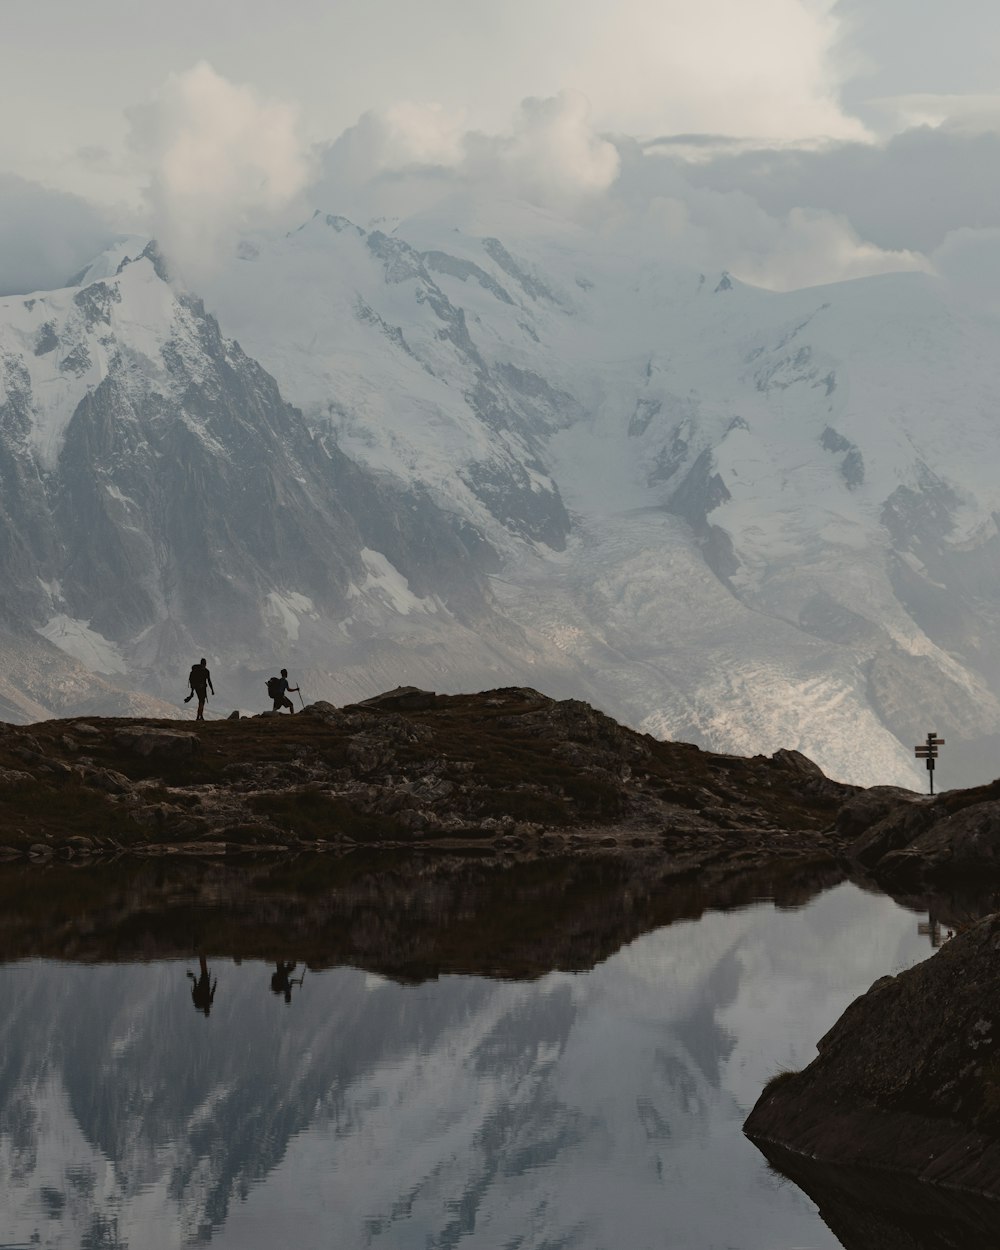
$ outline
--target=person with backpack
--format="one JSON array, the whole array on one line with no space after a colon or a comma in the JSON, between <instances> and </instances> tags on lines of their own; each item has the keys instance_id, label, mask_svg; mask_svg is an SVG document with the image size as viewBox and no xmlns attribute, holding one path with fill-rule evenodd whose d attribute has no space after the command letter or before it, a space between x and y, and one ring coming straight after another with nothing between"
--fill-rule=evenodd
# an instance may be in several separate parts
<instances>
[{"instance_id":1,"label":"person with backpack","mask_svg":"<svg viewBox=\"0 0 1000 1250\"><path fill-rule=\"evenodd\" d=\"M295 710L293 703L287 696L287 692L299 692L300 687L290 687L287 669L282 669L280 677L269 678L266 684L268 694L273 700L273 712L279 713L283 707L287 707L292 714Z\"/></svg>"},{"instance_id":2,"label":"person with backpack","mask_svg":"<svg viewBox=\"0 0 1000 1250\"><path fill-rule=\"evenodd\" d=\"M192 666L189 677L190 694L185 698L185 703L196 695L198 699L198 704L196 720L204 720L204 710L208 689L215 697L215 692L205 658L202 658L198 664Z\"/></svg>"}]
</instances>

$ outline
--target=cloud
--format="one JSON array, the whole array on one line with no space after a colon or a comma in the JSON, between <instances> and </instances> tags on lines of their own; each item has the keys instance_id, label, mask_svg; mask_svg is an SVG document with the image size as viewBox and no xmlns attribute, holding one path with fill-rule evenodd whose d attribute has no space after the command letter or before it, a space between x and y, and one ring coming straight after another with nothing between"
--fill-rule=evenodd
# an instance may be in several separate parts
<instances>
[{"instance_id":1,"label":"cloud","mask_svg":"<svg viewBox=\"0 0 1000 1250\"><path fill-rule=\"evenodd\" d=\"M560 60L561 81L580 85L591 100L600 124L642 136L669 130L749 135L774 141L865 138L864 124L844 112L838 91L844 70L838 55L841 26L833 0L699 0L625 0L613 6L601 0L577 0L573 5L555 4L567 21L561 43L568 51Z\"/></svg>"},{"instance_id":2,"label":"cloud","mask_svg":"<svg viewBox=\"0 0 1000 1250\"><path fill-rule=\"evenodd\" d=\"M411 212L428 177L435 183L428 190L432 198L461 186L520 198L534 204L570 212L580 203L609 189L618 174L619 158L615 144L595 133L587 99L577 92L565 91L547 99L530 98L522 102L509 131L497 135L462 130L461 118L436 105L398 104L384 110L367 112L324 153L322 178L312 191L343 211L361 200L369 207L377 201L384 211Z\"/></svg>"},{"instance_id":3,"label":"cloud","mask_svg":"<svg viewBox=\"0 0 1000 1250\"><path fill-rule=\"evenodd\" d=\"M863 237L843 213L793 203L775 213L737 186L722 188L700 184L701 167L663 153L672 147L661 137L653 145L596 133L586 98L573 91L545 99L524 100L508 131L499 134L463 133L444 109L366 115L327 150L323 177L310 191L317 207L366 221L383 216L404 218L428 211L464 218L472 201L477 229L502 231L510 216L509 201L522 200L595 231L615 249L643 247L650 257L709 270L727 269L747 282L783 290L884 272L930 268L925 257L910 248L884 248Z\"/></svg>"},{"instance_id":4,"label":"cloud","mask_svg":"<svg viewBox=\"0 0 1000 1250\"><path fill-rule=\"evenodd\" d=\"M20 294L63 286L68 278L113 242L115 232L102 212L77 196L48 188L13 175L0 173L0 201L4 205L0 217L0 295Z\"/></svg>"},{"instance_id":5,"label":"cloud","mask_svg":"<svg viewBox=\"0 0 1000 1250\"><path fill-rule=\"evenodd\" d=\"M796 207L781 215L770 214L745 192L738 190L723 192L693 186L676 169L671 177L650 175L637 192L626 175L618 192L630 211L619 221L618 230L632 234L650 256L667 257L675 263L711 271L725 269L743 281L772 289L789 290L899 270L929 270L931 266L923 254L905 250L885 250L861 238L845 218L822 210Z\"/></svg>"},{"instance_id":6,"label":"cloud","mask_svg":"<svg viewBox=\"0 0 1000 1250\"><path fill-rule=\"evenodd\" d=\"M212 270L229 234L275 218L305 186L309 171L306 148L299 134L297 112L288 104L261 99L251 87L232 84L203 62L184 73L170 75L152 103L131 111L133 147L144 154L152 170L148 193L153 229L172 265L186 280L194 282Z\"/></svg>"},{"instance_id":7,"label":"cloud","mask_svg":"<svg viewBox=\"0 0 1000 1250\"><path fill-rule=\"evenodd\" d=\"M521 105L509 136L468 135L466 141L465 175L474 181L498 180L510 193L546 207L566 207L608 190L619 174L619 155L613 143L594 132L588 100L577 91L564 91L548 99L528 98Z\"/></svg>"},{"instance_id":8,"label":"cloud","mask_svg":"<svg viewBox=\"0 0 1000 1250\"><path fill-rule=\"evenodd\" d=\"M464 154L464 135L461 115L450 113L439 104L418 104L402 101L380 110L368 110L327 149L323 156L326 178L347 187L362 185L381 175L439 167L453 169L460 165Z\"/></svg>"}]
</instances>

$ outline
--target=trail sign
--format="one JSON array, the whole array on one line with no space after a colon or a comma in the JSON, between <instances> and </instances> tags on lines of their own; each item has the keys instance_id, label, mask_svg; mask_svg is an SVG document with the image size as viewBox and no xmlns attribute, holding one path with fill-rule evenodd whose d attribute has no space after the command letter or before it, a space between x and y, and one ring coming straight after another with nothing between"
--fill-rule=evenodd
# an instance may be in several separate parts
<instances>
[{"instance_id":1,"label":"trail sign","mask_svg":"<svg viewBox=\"0 0 1000 1250\"><path fill-rule=\"evenodd\" d=\"M945 744L945 740L932 731L928 733L924 743L916 745L914 749L916 758L925 760L926 768L929 772L930 794L933 795L934 791L933 777L935 766L935 760L938 755L938 749Z\"/></svg>"}]
</instances>

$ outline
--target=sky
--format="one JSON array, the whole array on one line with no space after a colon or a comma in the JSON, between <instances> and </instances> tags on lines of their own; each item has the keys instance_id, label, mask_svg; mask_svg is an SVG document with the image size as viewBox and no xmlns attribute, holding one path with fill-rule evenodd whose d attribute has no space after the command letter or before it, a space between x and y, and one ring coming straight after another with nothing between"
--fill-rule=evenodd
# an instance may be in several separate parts
<instances>
[{"instance_id":1,"label":"sky","mask_svg":"<svg viewBox=\"0 0 1000 1250\"><path fill-rule=\"evenodd\" d=\"M356 217L406 214L457 193L522 198L592 230L636 234L647 245L779 290L898 269L928 269L964 282L1000 268L1000 7L990 0L954 0L948 7L899 0L374 0L176 0L169 6L138 0L0 0L0 294L58 285L118 233L155 234L194 284L236 232L289 226L317 208Z\"/></svg>"}]
</instances>

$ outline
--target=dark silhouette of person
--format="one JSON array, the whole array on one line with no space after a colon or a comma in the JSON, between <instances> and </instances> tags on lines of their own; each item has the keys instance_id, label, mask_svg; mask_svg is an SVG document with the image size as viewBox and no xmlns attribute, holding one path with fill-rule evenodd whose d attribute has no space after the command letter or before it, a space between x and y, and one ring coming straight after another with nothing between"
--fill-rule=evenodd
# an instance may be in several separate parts
<instances>
[{"instance_id":1,"label":"dark silhouette of person","mask_svg":"<svg viewBox=\"0 0 1000 1250\"><path fill-rule=\"evenodd\" d=\"M272 695L274 712L280 712L282 707L286 707L294 714L294 704L287 696L287 691L299 692L299 687L291 687L288 681L288 670L283 668L280 676L273 688L274 692Z\"/></svg>"},{"instance_id":2,"label":"dark silhouette of person","mask_svg":"<svg viewBox=\"0 0 1000 1250\"><path fill-rule=\"evenodd\" d=\"M193 1002L196 1009L208 1017L215 997L217 982L210 979L210 975L205 955L199 955L199 976L195 977L194 973L189 970L186 975L193 981L191 992Z\"/></svg>"},{"instance_id":3,"label":"dark silhouette of person","mask_svg":"<svg viewBox=\"0 0 1000 1250\"><path fill-rule=\"evenodd\" d=\"M189 683L191 694L197 696L198 704L196 720L204 720L204 709L208 690L211 689L212 695L216 695L214 689L205 658L202 658L198 664L192 666L189 677Z\"/></svg>"},{"instance_id":4,"label":"dark silhouette of person","mask_svg":"<svg viewBox=\"0 0 1000 1250\"><path fill-rule=\"evenodd\" d=\"M295 961L288 962L276 961L275 971L272 975L270 985L273 993L283 995L286 1004L291 1002L292 986L296 984L301 986L304 980L304 973L296 980L290 976L297 966Z\"/></svg>"}]
</instances>

